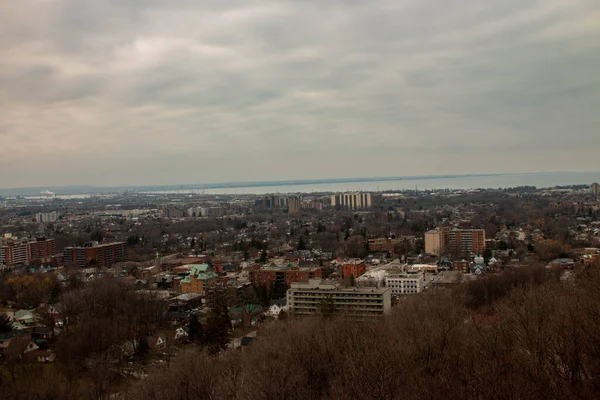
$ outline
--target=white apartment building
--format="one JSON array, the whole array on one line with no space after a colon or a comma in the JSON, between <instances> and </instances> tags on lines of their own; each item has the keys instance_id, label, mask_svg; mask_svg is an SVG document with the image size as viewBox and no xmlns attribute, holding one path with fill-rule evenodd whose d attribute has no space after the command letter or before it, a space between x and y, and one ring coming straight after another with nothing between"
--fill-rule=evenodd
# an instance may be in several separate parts
<instances>
[{"instance_id":1,"label":"white apartment building","mask_svg":"<svg viewBox=\"0 0 600 400\"><path fill-rule=\"evenodd\" d=\"M38 222L47 223L56 222L58 219L58 214L55 210L51 212L47 212L43 213L41 212L36 214L36 221Z\"/></svg>"},{"instance_id":2,"label":"white apartment building","mask_svg":"<svg viewBox=\"0 0 600 400\"><path fill-rule=\"evenodd\" d=\"M386 277L386 285L391 291L392 295L418 294L424 289L424 276L423 272L417 272L415 273L411 273L391 274Z\"/></svg>"},{"instance_id":3,"label":"white apartment building","mask_svg":"<svg viewBox=\"0 0 600 400\"><path fill-rule=\"evenodd\" d=\"M391 292L389 288L375 288L341 287L332 283L323 283L321 278L310 279L308 282L295 282L291 284L291 288L287 292L287 303L291 315L309 315L318 314L322 311L324 303L329 303L335 312L344 313L355 316L381 316L387 314L391 308Z\"/></svg>"}]
</instances>

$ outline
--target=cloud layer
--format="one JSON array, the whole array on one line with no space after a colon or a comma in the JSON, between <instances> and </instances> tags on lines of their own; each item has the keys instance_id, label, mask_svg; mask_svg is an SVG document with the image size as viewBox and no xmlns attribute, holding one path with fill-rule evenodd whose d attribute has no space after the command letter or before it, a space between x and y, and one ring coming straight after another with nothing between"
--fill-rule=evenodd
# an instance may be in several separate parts
<instances>
[{"instance_id":1,"label":"cloud layer","mask_svg":"<svg viewBox=\"0 0 600 400\"><path fill-rule=\"evenodd\" d=\"M600 145L600 4L594 0L513 0L482 2L478 0L284 1L235 0L231 2L86 0L32 0L1 3L0 16L0 187L82 184L105 185L167 184L280 179L596 169Z\"/></svg>"}]
</instances>

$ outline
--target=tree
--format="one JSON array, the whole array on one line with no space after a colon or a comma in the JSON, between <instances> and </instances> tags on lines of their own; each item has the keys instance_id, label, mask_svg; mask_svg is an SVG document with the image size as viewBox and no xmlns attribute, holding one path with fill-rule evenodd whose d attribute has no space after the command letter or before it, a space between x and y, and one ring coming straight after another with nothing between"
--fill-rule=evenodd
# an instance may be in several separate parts
<instances>
[{"instance_id":1,"label":"tree","mask_svg":"<svg viewBox=\"0 0 600 400\"><path fill-rule=\"evenodd\" d=\"M144 333L139 339L138 343L135 350L135 354L137 359L141 360L145 360L148 354L149 350L149 345L147 337Z\"/></svg>"},{"instance_id":2,"label":"tree","mask_svg":"<svg viewBox=\"0 0 600 400\"><path fill-rule=\"evenodd\" d=\"M201 336L200 342L206 347L209 354L215 354L225 349L230 339L231 322L226 308L222 307L218 307L209 311L206 320Z\"/></svg>"},{"instance_id":3,"label":"tree","mask_svg":"<svg viewBox=\"0 0 600 400\"><path fill-rule=\"evenodd\" d=\"M98 229L91 233L90 239L94 241L101 242L102 242L103 238L102 232Z\"/></svg>"},{"instance_id":4,"label":"tree","mask_svg":"<svg viewBox=\"0 0 600 400\"><path fill-rule=\"evenodd\" d=\"M306 250L306 246L302 235L301 235L298 242L297 246L297 250Z\"/></svg>"},{"instance_id":5,"label":"tree","mask_svg":"<svg viewBox=\"0 0 600 400\"><path fill-rule=\"evenodd\" d=\"M320 301L320 311L322 316L327 318L333 316L336 310L332 295L329 295L325 297Z\"/></svg>"},{"instance_id":6,"label":"tree","mask_svg":"<svg viewBox=\"0 0 600 400\"><path fill-rule=\"evenodd\" d=\"M134 236L129 236L127 239L127 245L131 247L137 245L140 239L138 235L137 234Z\"/></svg>"},{"instance_id":7,"label":"tree","mask_svg":"<svg viewBox=\"0 0 600 400\"><path fill-rule=\"evenodd\" d=\"M0 333L4 333L9 332L13 329L12 328L9 317L6 314L2 313L0 315Z\"/></svg>"},{"instance_id":8,"label":"tree","mask_svg":"<svg viewBox=\"0 0 600 400\"><path fill-rule=\"evenodd\" d=\"M267 262L268 261L268 257L266 249L263 249L263 250L260 257L259 262L263 264Z\"/></svg>"}]
</instances>

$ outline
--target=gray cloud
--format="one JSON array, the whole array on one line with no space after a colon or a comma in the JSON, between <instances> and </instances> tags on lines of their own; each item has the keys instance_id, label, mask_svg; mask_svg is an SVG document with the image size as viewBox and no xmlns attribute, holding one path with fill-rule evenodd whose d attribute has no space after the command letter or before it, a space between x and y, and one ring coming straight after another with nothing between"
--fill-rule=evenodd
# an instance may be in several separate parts
<instances>
[{"instance_id":1,"label":"gray cloud","mask_svg":"<svg viewBox=\"0 0 600 400\"><path fill-rule=\"evenodd\" d=\"M0 187L64 184L122 185L362 176L595 169L600 145L600 7L595 0L540 0L483 2L474 0L284 1L245 1L199 3L195 1L129 1L33 0L3 4L0 19L0 166Z\"/></svg>"}]
</instances>

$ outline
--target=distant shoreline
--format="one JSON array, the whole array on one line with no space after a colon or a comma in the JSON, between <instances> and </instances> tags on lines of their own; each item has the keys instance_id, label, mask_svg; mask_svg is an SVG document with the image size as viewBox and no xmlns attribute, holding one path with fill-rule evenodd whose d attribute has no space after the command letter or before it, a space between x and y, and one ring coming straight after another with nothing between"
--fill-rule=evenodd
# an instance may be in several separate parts
<instances>
[{"instance_id":1,"label":"distant shoreline","mask_svg":"<svg viewBox=\"0 0 600 400\"><path fill-rule=\"evenodd\" d=\"M370 177L340 178L292 180L266 181L232 182L198 184L144 185L114 186L90 186L83 185L61 186L29 187L0 189L0 195L23 196L39 195L41 191L48 190L59 195L79 194L83 193L92 194L111 193L127 191L136 192L157 192L214 189L229 189L263 187L296 186L324 185L331 184L388 182L401 181L460 179L494 177L527 176L535 176L565 174L571 175L580 174L600 173L596 171L558 171L554 172L497 173L483 174L416 175L404 176Z\"/></svg>"}]
</instances>

